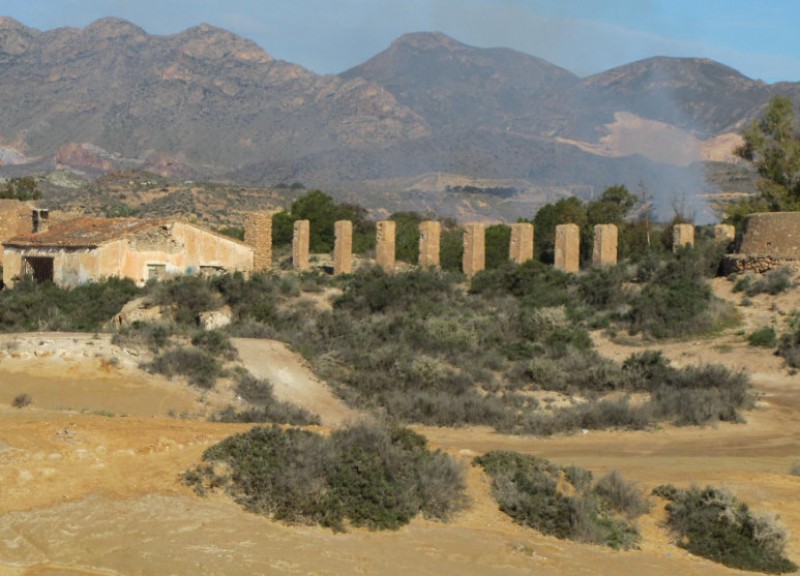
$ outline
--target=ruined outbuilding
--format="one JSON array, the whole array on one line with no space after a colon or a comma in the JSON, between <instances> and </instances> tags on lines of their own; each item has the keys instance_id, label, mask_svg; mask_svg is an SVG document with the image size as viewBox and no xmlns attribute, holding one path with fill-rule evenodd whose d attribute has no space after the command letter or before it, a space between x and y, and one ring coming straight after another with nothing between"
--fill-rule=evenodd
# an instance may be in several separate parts
<instances>
[{"instance_id":1,"label":"ruined outbuilding","mask_svg":"<svg viewBox=\"0 0 800 576\"><path fill-rule=\"evenodd\" d=\"M14 236L3 243L3 281L10 287L16 277L29 275L40 281L52 281L61 286L72 286L112 276L128 278L141 285L150 280L172 275L236 271L251 272L254 264L254 249L238 240L207 230L193 224L176 219L100 218L83 217L44 225L40 213L37 227L37 215L34 211L32 224L29 210L29 228L27 233Z\"/></svg>"},{"instance_id":2,"label":"ruined outbuilding","mask_svg":"<svg viewBox=\"0 0 800 576\"><path fill-rule=\"evenodd\" d=\"M776 212L772 213L756 213L748 215L743 221L740 233L736 240L735 253L726 257L723 268L725 273L742 273L747 271L765 272L771 269L800 264L800 212Z\"/></svg>"}]
</instances>

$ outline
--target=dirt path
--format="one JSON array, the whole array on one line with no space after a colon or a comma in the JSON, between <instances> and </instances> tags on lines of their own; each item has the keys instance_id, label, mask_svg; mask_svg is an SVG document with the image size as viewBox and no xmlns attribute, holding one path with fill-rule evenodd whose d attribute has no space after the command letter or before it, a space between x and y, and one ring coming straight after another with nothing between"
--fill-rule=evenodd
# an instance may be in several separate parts
<instances>
[{"instance_id":1,"label":"dirt path","mask_svg":"<svg viewBox=\"0 0 800 576\"><path fill-rule=\"evenodd\" d=\"M344 402L334 395L328 386L317 379L300 356L294 353L283 343L269 340L234 338L232 341L238 352L240 359L244 365L254 376L267 379L273 385L275 396L281 400L295 403L320 416L322 424L326 426L339 426L358 417L357 413L348 407Z\"/></svg>"}]
</instances>

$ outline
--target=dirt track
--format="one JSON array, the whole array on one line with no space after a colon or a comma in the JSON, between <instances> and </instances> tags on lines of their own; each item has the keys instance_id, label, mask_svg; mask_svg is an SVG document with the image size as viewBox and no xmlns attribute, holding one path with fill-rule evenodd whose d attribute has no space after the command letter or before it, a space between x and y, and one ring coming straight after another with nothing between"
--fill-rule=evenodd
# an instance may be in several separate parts
<instances>
[{"instance_id":1,"label":"dirt track","mask_svg":"<svg viewBox=\"0 0 800 576\"><path fill-rule=\"evenodd\" d=\"M546 574L740 574L691 555L673 545L659 524L664 512L657 509L642 521L643 550L623 552L555 540L515 525L497 510L489 495L487 479L475 468L469 467L470 508L446 525L419 519L397 532L378 533L356 530L344 535L313 527L289 527L244 512L222 496L200 499L181 484L179 473L198 461L204 449L219 439L248 426L215 424L176 416L202 412L201 398L178 383L147 377L135 367L137 360L89 336L33 335L9 348L0 337L0 575L139 574ZM584 466L599 474L614 468L648 488L667 481L682 485L711 483L728 487L759 510L776 511L790 531L789 557L800 563L800 478L787 474L792 461L800 459L800 377L788 374L772 354L748 347L735 331L708 341L659 346L677 363L718 362L750 368L761 399L745 425L722 424L714 428L666 428L651 432L599 432L547 439L502 436L483 429L419 428L433 444L468 462L474 454L497 448L514 449ZM745 311L747 331L797 305L793 295L771 302L761 299ZM305 372L301 361L278 345L273 365ZM623 358L633 350L598 338L601 352ZM325 402L327 391L310 385L305 381L304 402ZM11 398L24 391L32 395L33 405L20 410L9 407ZM34 354L42 341L52 341L53 353ZM715 289L725 295L728 287L720 281ZM275 385L280 396L290 389Z\"/></svg>"}]
</instances>

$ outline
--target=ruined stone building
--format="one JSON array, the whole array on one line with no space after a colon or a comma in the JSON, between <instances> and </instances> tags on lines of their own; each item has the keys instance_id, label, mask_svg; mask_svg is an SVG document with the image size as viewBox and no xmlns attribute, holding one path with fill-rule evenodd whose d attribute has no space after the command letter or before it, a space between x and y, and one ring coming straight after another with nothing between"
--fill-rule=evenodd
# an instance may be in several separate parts
<instances>
[{"instance_id":1,"label":"ruined stone building","mask_svg":"<svg viewBox=\"0 0 800 576\"><path fill-rule=\"evenodd\" d=\"M157 279L167 275L230 271L252 271L254 263L254 249L239 241L178 219L97 218L85 217L47 224L46 211L33 210L33 220L28 210L28 231L3 241L3 282L10 287L17 276L30 275L40 281L52 281L61 286L71 286L112 276L129 278L140 285L153 278Z\"/></svg>"}]
</instances>

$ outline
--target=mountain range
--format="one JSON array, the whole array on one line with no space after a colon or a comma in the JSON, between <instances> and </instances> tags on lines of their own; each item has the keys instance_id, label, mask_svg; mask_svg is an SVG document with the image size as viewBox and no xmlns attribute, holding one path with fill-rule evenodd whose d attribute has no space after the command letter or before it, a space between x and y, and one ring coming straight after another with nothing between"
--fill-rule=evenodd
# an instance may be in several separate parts
<instances>
[{"instance_id":1,"label":"mountain range","mask_svg":"<svg viewBox=\"0 0 800 576\"><path fill-rule=\"evenodd\" d=\"M694 206L703 195L729 191L741 177L742 167L714 171L735 176L709 181L705 174L709 163L732 162L739 131L776 93L800 99L800 82L769 84L748 78L730 67L707 59L654 57L583 78L534 56L503 48L474 48L440 33L413 33L402 36L370 60L338 75L318 75L296 64L274 59L256 44L224 30L204 24L170 36L152 36L130 22L114 18L101 19L85 27L40 31L0 16L0 176L64 170L92 176L123 168L143 169L171 178L224 180L263 186L294 182L323 189L374 208L426 209L491 218L529 215L531 206L564 194L589 196L606 186L621 183L635 189L641 182L662 206L687 201ZM486 191L471 198L468 208L454 190Z\"/></svg>"}]
</instances>

